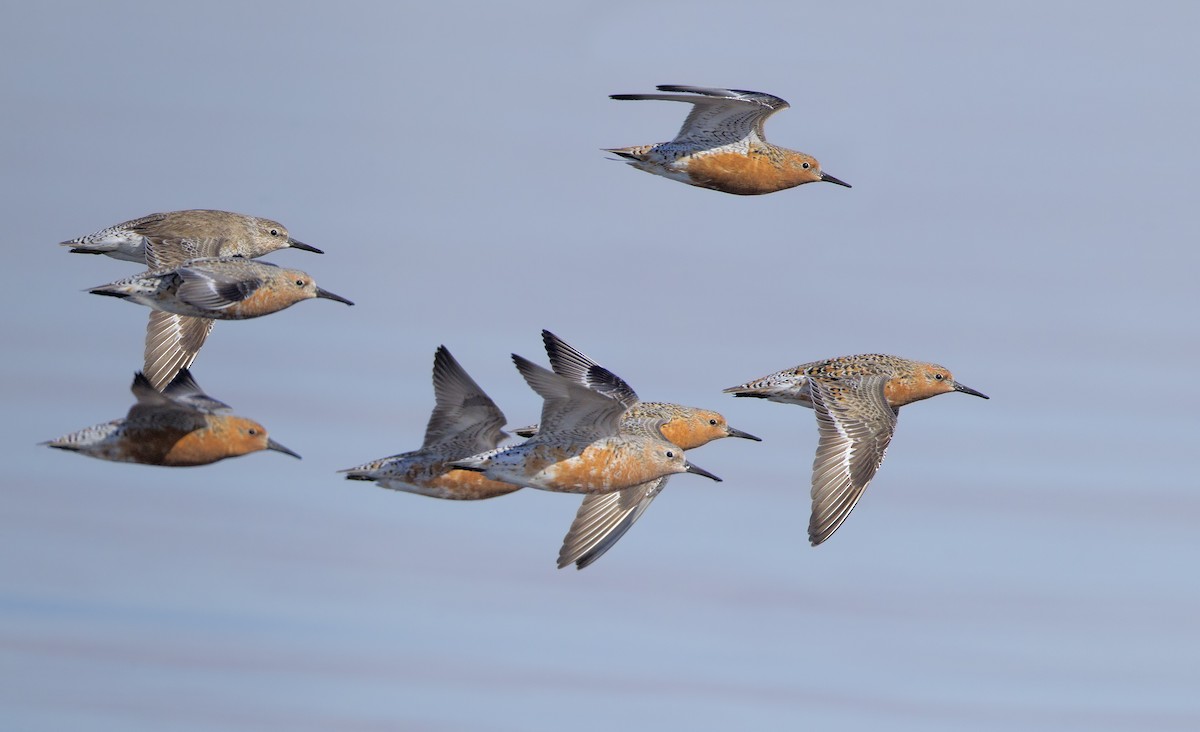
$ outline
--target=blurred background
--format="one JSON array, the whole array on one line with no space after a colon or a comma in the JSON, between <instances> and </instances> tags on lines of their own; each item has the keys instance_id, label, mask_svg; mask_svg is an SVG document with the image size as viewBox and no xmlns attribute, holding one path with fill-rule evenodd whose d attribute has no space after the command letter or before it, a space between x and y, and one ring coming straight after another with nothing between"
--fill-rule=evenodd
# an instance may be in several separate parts
<instances>
[{"instance_id":1,"label":"blurred background","mask_svg":"<svg viewBox=\"0 0 1200 732\"><path fill-rule=\"evenodd\" d=\"M1200 728L1197 436L1197 128L1200 7L1182 3L820 3L768 0L739 7L707 2L503 3L10 3L0 10L0 82L5 102L0 177L5 229L2 459L6 467L0 530L0 724L10 730L608 730L612 729L1189 730ZM482 503L445 502L346 481L335 471L419 446L432 404L433 349L444 343L517 425L536 421L541 404L509 362L512 351L545 363L539 329L547 327L627 380L645 398L713 408L764 441L722 440L688 455L725 482L678 475L638 525L593 568L556 570L554 560L579 498L529 490ZM275 218L326 255L282 250L266 260L303 269L356 307L318 300L254 321L220 323L193 367L198 383L305 459L266 452L190 470L107 463L49 449L37 443L126 413L148 310L84 291L137 271L129 262L70 254L56 243L150 212L213 207ZM850 520L821 548L806 545L815 420L805 408L727 397L721 389L800 362L874 351L941 363L991 401L948 395L904 409L890 455ZM611 161L601 148L670 140L689 109L684 104L608 100L667 82L768 91L792 103L766 126L770 141L809 153L854 189L818 184L760 197L735 197L671 182Z\"/></svg>"}]
</instances>

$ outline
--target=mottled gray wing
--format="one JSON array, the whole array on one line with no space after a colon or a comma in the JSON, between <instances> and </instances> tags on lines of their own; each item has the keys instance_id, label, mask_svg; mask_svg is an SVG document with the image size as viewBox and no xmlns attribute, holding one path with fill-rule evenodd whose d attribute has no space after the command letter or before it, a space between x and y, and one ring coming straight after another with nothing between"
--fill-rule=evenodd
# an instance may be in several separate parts
<instances>
[{"instance_id":1,"label":"mottled gray wing","mask_svg":"<svg viewBox=\"0 0 1200 732\"><path fill-rule=\"evenodd\" d=\"M681 92L676 94L629 94L611 95L615 99L678 101L694 104L693 108L671 144L680 144L697 147L717 147L733 143L754 136L765 142L763 129L766 119L772 114L789 106L787 102L775 96L759 92L678 85L658 85L658 90L666 92Z\"/></svg>"},{"instance_id":2,"label":"mottled gray wing","mask_svg":"<svg viewBox=\"0 0 1200 732\"><path fill-rule=\"evenodd\" d=\"M529 441L555 441L560 435L569 434L576 439L591 441L616 434L620 425L620 418L625 408L619 400L608 397L529 361L513 353L514 363L531 388L541 396L544 400L537 433Z\"/></svg>"},{"instance_id":3,"label":"mottled gray wing","mask_svg":"<svg viewBox=\"0 0 1200 732\"><path fill-rule=\"evenodd\" d=\"M181 369L189 368L212 329L215 320L180 315L153 310L150 314L146 333L143 371L154 388L161 391L166 387Z\"/></svg>"},{"instance_id":4,"label":"mottled gray wing","mask_svg":"<svg viewBox=\"0 0 1200 732\"><path fill-rule=\"evenodd\" d=\"M601 557L632 527L653 500L665 487L668 475L649 482L611 493L586 495L564 540L558 558L558 569L575 562L577 569L583 569Z\"/></svg>"},{"instance_id":5,"label":"mottled gray wing","mask_svg":"<svg viewBox=\"0 0 1200 732\"><path fill-rule=\"evenodd\" d=\"M639 401L637 394L628 383L608 370L549 331L543 330L542 335L546 351L553 371L562 376L611 398L619 400L627 409Z\"/></svg>"},{"instance_id":6,"label":"mottled gray wing","mask_svg":"<svg viewBox=\"0 0 1200 732\"><path fill-rule=\"evenodd\" d=\"M264 283L263 279L245 274L231 273L222 267L210 267L203 264L204 260L194 260L189 264L179 267L176 271L183 281L178 288L177 295L179 299L196 307L208 310L223 310L250 298Z\"/></svg>"},{"instance_id":7,"label":"mottled gray wing","mask_svg":"<svg viewBox=\"0 0 1200 732\"><path fill-rule=\"evenodd\" d=\"M146 263L149 271L174 269L193 259L219 257L222 239L207 239L164 237L143 234L146 252Z\"/></svg>"},{"instance_id":8,"label":"mottled gray wing","mask_svg":"<svg viewBox=\"0 0 1200 732\"><path fill-rule=\"evenodd\" d=\"M171 218L170 212L160 212L151 214L124 222L113 227L114 229L119 228L133 231L144 236L157 236L161 234L160 227Z\"/></svg>"},{"instance_id":9,"label":"mottled gray wing","mask_svg":"<svg viewBox=\"0 0 1200 732\"><path fill-rule=\"evenodd\" d=\"M225 241L246 231L246 217L232 212L198 209L192 209L150 215L125 224L131 229L151 240L163 240L172 239L184 242L193 242L192 246L198 246L199 241L209 241L213 253L205 254L199 253L193 254L191 258L203 256L219 256L215 251Z\"/></svg>"},{"instance_id":10,"label":"mottled gray wing","mask_svg":"<svg viewBox=\"0 0 1200 732\"><path fill-rule=\"evenodd\" d=\"M166 422L184 429L194 428L202 425L204 421L203 413L194 407L171 398L155 389L140 371L135 376L131 389L137 400L128 412L125 421L126 426L131 428L146 427L153 428Z\"/></svg>"},{"instance_id":11,"label":"mottled gray wing","mask_svg":"<svg viewBox=\"0 0 1200 732\"><path fill-rule=\"evenodd\" d=\"M454 446L453 454L447 454L449 458L467 457L496 447L507 435L502 429L506 418L497 406L465 371L444 346L439 346L435 354L433 381L435 396L435 406L428 423L422 449L437 446Z\"/></svg>"},{"instance_id":12,"label":"mottled gray wing","mask_svg":"<svg viewBox=\"0 0 1200 732\"><path fill-rule=\"evenodd\" d=\"M810 378L811 395L819 429L819 441L813 465L812 486L812 509L809 526L809 540L815 546L829 538L846 519L882 462L894 430L898 414L897 410L888 405L884 395L885 375L857 378Z\"/></svg>"}]
</instances>

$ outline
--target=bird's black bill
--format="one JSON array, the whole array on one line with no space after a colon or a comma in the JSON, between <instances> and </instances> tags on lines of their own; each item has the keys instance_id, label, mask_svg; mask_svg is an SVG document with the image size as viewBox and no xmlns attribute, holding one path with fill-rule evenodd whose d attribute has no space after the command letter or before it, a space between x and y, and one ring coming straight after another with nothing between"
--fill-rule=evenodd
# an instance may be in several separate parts
<instances>
[{"instance_id":1,"label":"bird's black bill","mask_svg":"<svg viewBox=\"0 0 1200 732\"><path fill-rule=\"evenodd\" d=\"M755 441L763 441L758 437L753 435L728 426L728 432L730 437L735 437L747 439Z\"/></svg>"},{"instance_id":2,"label":"bird's black bill","mask_svg":"<svg viewBox=\"0 0 1200 732\"><path fill-rule=\"evenodd\" d=\"M318 287L317 290L317 297L329 299L344 303L353 306L353 302L347 299Z\"/></svg>"},{"instance_id":3,"label":"bird's black bill","mask_svg":"<svg viewBox=\"0 0 1200 732\"><path fill-rule=\"evenodd\" d=\"M686 465L685 472L696 474L705 477L709 478L717 482L722 482L722 479L715 475L687 461Z\"/></svg>"},{"instance_id":4,"label":"bird's black bill","mask_svg":"<svg viewBox=\"0 0 1200 732\"><path fill-rule=\"evenodd\" d=\"M302 459L300 455L282 445L274 440L269 438L268 440L267 449L283 453L299 459Z\"/></svg>"},{"instance_id":5,"label":"bird's black bill","mask_svg":"<svg viewBox=\"0 0 1200 732\"><path fill-rule=\"evenodd\" d=\"M986 399L990 399L990 397L978 391L957 382L954 382L954 390L956 391Z\"/></svg>"},{"instance_id":6,"label":"bird's black bill","mask_svg":"<svg viewBox=\"0 0 1200 732\"><path fill-rule=\"evenodd\" d=\"M290 247L312 252L314 253L323 254L323 250L297 240L289 238L288 243Z\"/></svg>"},{"instance_id":7,"label":"bird's black bill","mask_svg":"<svg viewBox=\"0 0 1200 732\"><path fill-rule=\"evenodd\" d=\"M823 172L821 174L821 181L828 182L843 186L848 188L852 188L851 185L833 176Z\"/></svg>"}]
</instances>

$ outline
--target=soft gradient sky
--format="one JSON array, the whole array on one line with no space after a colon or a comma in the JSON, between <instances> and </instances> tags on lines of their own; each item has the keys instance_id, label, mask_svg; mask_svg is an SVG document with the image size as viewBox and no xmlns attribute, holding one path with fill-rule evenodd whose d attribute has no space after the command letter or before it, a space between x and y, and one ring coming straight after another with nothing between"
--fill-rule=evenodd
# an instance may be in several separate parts
<instances>
[{"instance_id":1,"label":"soft gradient sky","mask_svg":"<svg viewBox=\"0 0 1200 732\"><path fill-rule=\"evenodd\" d=\"M1198 445L1197 204L1200 6L1186 3L814 3L779 0L751 4L675 3L9 3L0 9L0 190L10 262L2 269L5 505L0 512L0 726L12 730L595 731L616 729L1189 730L1200 728L1200 495L1194 460ZM629 381L643 397L717 408L763 443L726 439L689 455L726 482L679 475L636 527L596 565L582 572L553 568L578 498L533 491L475 504L443 502L345 481L335 471L419 445L433 400L429 377L435 346L445 344L518 426L536 420L540 403L509 363L512 351L544 362L538 331L549 328ZM141 355L146 309L84 292L133 271L127 262L71 255L56 243L150 211L217 207L276 218L326 255L281 251L268 260L302 268L357 307L315 300L260 320L219 324L193 371L208 393L263 423L304 461L269 453L178 471L93 461L36 443L125 413ZM818 550L805 541L816 424L809 410L722 395L720 389L804 361L872 350L942 363L991 401L948 395L904 409L889 458L849 522ZM666 82L770 91L793 104L767 126L772 141L809 152L853 190L821 184L751 199L691 188L608 161L600 148L669 140L688 109L681 104L609 101Z\"/></svg>"}]
</instances>

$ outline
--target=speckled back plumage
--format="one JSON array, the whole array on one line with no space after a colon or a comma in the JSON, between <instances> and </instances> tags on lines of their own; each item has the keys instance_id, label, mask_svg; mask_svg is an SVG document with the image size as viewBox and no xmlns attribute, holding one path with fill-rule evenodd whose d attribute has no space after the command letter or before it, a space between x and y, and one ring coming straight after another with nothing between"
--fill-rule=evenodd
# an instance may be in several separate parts
<instances>
[{"instance_id":1,"label":"speckled back plumage","mask_svg":"<svg viewBox=\"0 0 1200 732\"><path fill-rule=\"evenodd\" d=\"M894 432L900 406L955 390L987 399L985 395L956 382L948 370L938 365L884 354L862 354L812 362L776 372L724 391L735 396L760 398L809 407L816 411L819 441L813 465L809 538L814 546L828 539L846 519L882 463Z\"/></svg>"}]
</instances>

